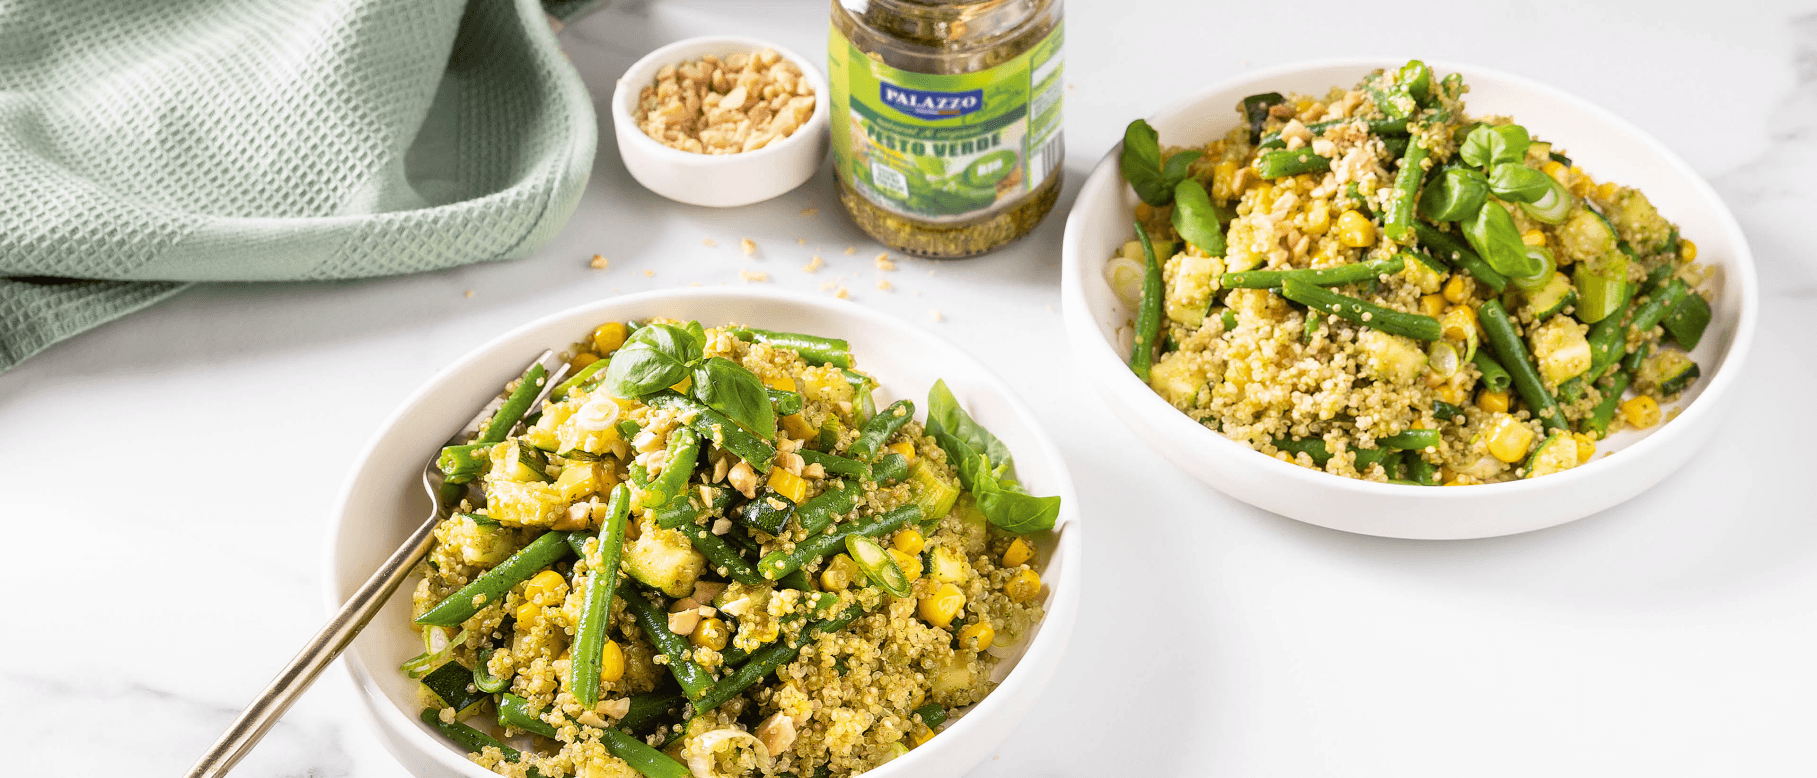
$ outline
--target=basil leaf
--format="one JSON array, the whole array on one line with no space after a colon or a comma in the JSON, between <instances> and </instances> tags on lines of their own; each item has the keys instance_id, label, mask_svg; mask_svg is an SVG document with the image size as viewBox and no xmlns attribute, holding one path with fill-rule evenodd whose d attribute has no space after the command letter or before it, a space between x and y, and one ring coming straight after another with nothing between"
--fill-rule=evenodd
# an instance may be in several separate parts
<instances>
[{"instance_id":1,"label":"basil leaf","mask_svg":"<svg viewBox=\"0 0 1817 778\"><path fill-rule=\"evenodd\" d=\"M1418 206L1420 215L1429 221L1435 222L1464 220L1481 209L1488 195L1489 187L1487 179L1479 172L1470 168L1452 167L1443 170L1435 180L1428 182L1422 190Z\"/></svg>"},{"instance_id":2,"label":"basil leaf","mask_svg":"<svg viewBox=\"0 0 1817 778\"><path fill-rule=\"evenodd\" d=\"M1242 111L1250 129L1250 141L1253 145L1259 142L1271 108L1284 102L1284 98L1278 91L1247 96L1241 103Z\"/></svg>"},{"instance_id":3,"label":"basil leaf","mask_svg":"<svg viewBox=\"0 0 1817 778\"><path fill-rule=\"evenodd\" d=\"M1420 60L1410 60L1397 73L1397 82L1418 104L1425 105L1431 97L1431 69Z\"/></svg>"},{"instance_id":4,"label":"basil leaf","mask_svg":"<svg viewBox=\"0 0 1817 778\"><path fill-rule=\"evenodd\" d=\"M979 511L993 524L1006 531L1016 534L1024 534L1051 530L1056 522L1060 506L1061 498L1057 496L1035 497L1019 491L995 489L974 493Z\"/></svg>"},{"instance_id":5,"label":"basil leaf","mask_svg":"<svg viewBox=\"0 0 1817 778\"><path fill-rule=\"evenodd\" d=\"M1536 203L1551 190L1552 179L1543 172L1530 168L1519 162L1504 162L1493 166L1487 179L1490 190L1498 197L1504 200L1521 203Z\"/></svg>"},{"instance_id":6,"label":"basil leaf","mask_svg":"<svg viewBox=\"0 0 1817 778\"><path fill-rule=\"evenodd\" d=\"M633 338L611 356L600 386L611 396L626 398L637 398L673 385L688 375L688 368L683 362L647 340L639 341ZM654 328L647 327L639 330L640 334Z\"/></svg>"},{"instance_id":7,"label":"basil leaf","mask_svg":"<svg viewBox=\"0 0 1817 778\"><path fill-rule=\"evenodd\" d=\"M1526 247L1512 218L1499 203L1491 201L1484 204L1477 213L1461 223L1465 238L1481 257L1496 271L1506 276L1526 278L1535 275L1540 263L1526 254Z\"/></svg>"},{"instance_id":8,"label":"basil leaf","mask_svg":"<svg viewBox=\"0 0 1817 778\"><path fill-rule=\"evenodd\" d=\"M1163 167L1157 132L1144 120L1138 119L1131 122L1126 129L1124 144L1120 159L1121 172L1144 203L1157 207L1167 205L1173 201L1175 186L1186 177L1186 168L1203 154L1198 151L1184 151L1167 160Z\"/></svg>"},{"instance_id":9,"label":"basil leaf","mask_svg":"<svg viewBox=\"0 0 1817 778\"><path fill-rule=\"evenodd\" d=\"M737 363L722 357L710 357L693 368L691 393L695 399L712 409L722 413L752 433L766 440L774 439L776 435L776 418L766 389L759 378Z\"/></svg>"},{"instance_id":10,"label":"basil leaf","mask_svg":"<svg viewBox=\"0 0 1817 778\"><path fill-rule=\"evenodd\" d=\"M1531 140L1526 130L1521 125L1503 125L1499 126L1479 125L1466 136L1459 152L1460 156L1466 163L1479 168L1488 168L1499 163L1523 161Z\"/></svg>"},{"instance_id":11,"label":"basil leaf","mask_svg":"<svg viewBox=\"0 0 1817 778\"><path fill-rule=\"evenodd\" d=\"M943 380L937 380L929 390L926 428L961 470L961 478L965 478L964 466L958 464L970 460L969 453L974 452L987 456L990 466L1001 470L1006 478L1014 481L1016 476L1012 457L1007 446L969 416L960 405ZM970 452L955 451L942 438L943 434L948 438L964 444Z\"/></svg>"},{"instance_id":12,"label":"basil leaf","mask_svg":"<svg viewBox=\"0 0 1817 778\"><path fill-rule=\"evenodd\" d=\"M1175 190L1175 208L1172 215L1172 223L1178 233L1189 243L1197 246L1209 256L1222 257L1226 251L1225 237L1220 228L1218 215L1204 188L1198 181L1189 178L1179 182Z\"/></svg>"},{"instance_id":13,"label":"basil leaf","mask_svg":"<svg viewBox=\"0 0 1817 778\"><path fill-rule=\"evenodd\" d=\"M697 321L690 321L682 331L686 336L682 357L684 362L691 364L700 360L704 353L705 343L705 335L703 326Z\"/></svg>"}]
</instances>

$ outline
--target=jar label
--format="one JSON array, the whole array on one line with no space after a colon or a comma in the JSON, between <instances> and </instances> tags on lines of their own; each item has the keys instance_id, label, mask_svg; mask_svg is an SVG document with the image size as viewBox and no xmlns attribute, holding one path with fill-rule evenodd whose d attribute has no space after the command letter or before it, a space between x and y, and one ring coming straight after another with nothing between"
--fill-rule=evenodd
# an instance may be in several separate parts
<instances>
[{"instance_id":1,"label":"jar label","mask_svg":"<svg viewBox=\"0 0 1817 778\"><path fill-rule=\"evenodd\" d=\"M859 50L835 26L830 34L828 63L835 171L846 186L883 209L924 221L937 222L969 220L1019 202L1054 173L1064 158L1061 112L1064 85L1062 52L1063 28L1058 23L1045 39L1020 55L986 69L958 75L927 74L893 68Z\"/></svg>"}]
</instances>

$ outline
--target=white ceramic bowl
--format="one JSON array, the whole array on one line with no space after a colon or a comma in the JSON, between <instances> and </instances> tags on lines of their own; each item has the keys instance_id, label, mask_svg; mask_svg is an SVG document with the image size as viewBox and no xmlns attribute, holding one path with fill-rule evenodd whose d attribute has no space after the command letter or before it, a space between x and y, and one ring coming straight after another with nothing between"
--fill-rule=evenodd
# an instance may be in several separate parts
<instances>
[{"instance_id":1,"label":"white ceramic bowl","mask_svg":"<svg viewBox=\"0 0 1817 778\"><path fill-rule=\"evenodd\" d=\"M1343 478L1277 461L1194 422L1151 391L1126 367L1127 349L1117 332L1134 317L1102 278L1105 263L1131 235L1135 196L1120 178L1117 147L1102 160L1081 190L1065 228L1063 248L1063 316L1076 363L1117 415L1154 448L1209 485L1247 503L1305 522L1352 532L1392 537L1438 539L1489 537L1539 529L1575 520L1625 501L1659 482L1702 447L1727 411L1754 336L1758 304L1757 280L1750 249L1732 216L1711 188L1674 153L1629 123L1584 100L1525 79L1480 68L1436 63L1439 73L1462 72L1471 88L1466 97L1472 115L1507 114L1542 138L1555 142L1596 179L1638 187L1699 246L1698 262L1720 266L1713 321L1693 356L1704 375L1680 402L1680 416L1647 432L1623 432L1600 444L1599 451L1620 451L1563 473L1517 482L1449 488L1380 484ZM1238 124L1237 104L1246 95L1271 91L1322 94L1333 85L1350 86L1371 69L1399 67L1404 61L1358 59L1312 63L1248 73L1193 95L1149 117L1164 145L1199 144L1221 136Z\"/></svg>"},{"instance_id":2,"label":"white ceramic bowl","mask_svg":"<svg viewBox=\"0 0 1817 778\"><path fill-rule=\"evenodd\" d=\"M816 64L790 49L755 38L732 36L705 36L685 39L659 48L636 62L618 79L611 104L616 140L625 166L639 183L663 197L687 204L715 207L743 206L774 198L799 186L817 171L829 148L829 87ZM658 70L710 54L721 57L736 53L748 53L770 47L795 64L815 90L815 109L808 121L789 136L754 151L724 155L690 153L665 146L644 133L633 118L641 89L654 83Z\"/></svg>"},{"instance_id":3,"label":"white ceramic bowl","mask_svg":"<svg viewBox=\"0 0 1817 778\"><path fill-rule=\"evenodd\" d=\"M1037 540L1048 590L1045 618L1013 670L991 694L927 744L865 775L874 778L960 774L983 759L1026 715L1054 671L1068 641L1079 603L1081 536L1077 498L1061 455L1026 406L981 363L942 339L892 317L849 302L786 293L700 289L654 292L615 298L564 311L523 326L483 345L434 377L387 420L358 461L339 502L326 558L326 605L333 612L427 514L429 504L420 487L420 471L444 440L542 348L562 350L602 322L662 316L713 324L730 322L848 339L860 366L880 379L879 402L907 397L922 405L927 388L942 377L971 414L1011 446L1019 473L1033 493L1063 496L1057 530ZM348 648L343 659L378 735L390 752L416 776L493 776L418 720L417 683L399 673L398 665L421 651L421 640L408 624L413 577Z\"/></svg>"}]
</instances>

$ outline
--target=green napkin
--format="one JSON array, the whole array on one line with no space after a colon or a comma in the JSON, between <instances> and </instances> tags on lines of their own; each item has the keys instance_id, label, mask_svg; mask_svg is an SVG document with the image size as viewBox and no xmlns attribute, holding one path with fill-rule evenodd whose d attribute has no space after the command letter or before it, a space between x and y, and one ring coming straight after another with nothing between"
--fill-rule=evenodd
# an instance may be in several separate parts
<instances>
[{"instance_id":1,"label":"green napkin","mask_svg":"<svg viewBox=\"0 0 1817 778\"><path fill-rule=\"evenodd\" d=\"M538 0L266 0L141 0L72 4L64 0L11 0L0 4L0 371L62 339L175 295L193 282L345 279L408 273L524 256L548 240L574 210L590 169L597 131L588 93L557 45ZM551 9L573 12L589 3L553 0Z\"/></svg>"}]
</instances>

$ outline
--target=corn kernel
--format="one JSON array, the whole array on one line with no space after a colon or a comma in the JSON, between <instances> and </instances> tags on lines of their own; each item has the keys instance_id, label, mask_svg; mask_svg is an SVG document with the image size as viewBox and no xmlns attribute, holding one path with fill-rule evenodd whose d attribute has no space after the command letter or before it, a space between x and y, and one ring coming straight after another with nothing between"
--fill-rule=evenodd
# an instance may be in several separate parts
<instances>
[{"instance_id":1,"label":"corn kernel","mask_svg":"<svg viewBox=\"0 0 1817 778\"><path fill-rule=\"evenodd\" d=\"M1371 221L1360 212L1352 210L1344 213L1340 216L1337 223L1339 239L1344 246L1355 248L1364 248L1373 245L1376 241L1375 227Z\"/></svg>"},{"instance_id":2,"label":"corn kernel","mask_svg":"<svg viewBox=\"0 0 1817 778\"><path fill-rule=\"evenodd\" d=\"M821 588L826 591L842 591L849 587L851 582L862 579L862 571L850 556L842 553L835 556L821 574Z\"/></svg>"},{"instance_id":3,"label":"corn kernel","mask_svg":"<svg viewBox=\"0 0 1817 778\"><path fill-rule=\"evenodd\" d=\"M690 642L697 647L708 648L714 651L719 651L724 649L728 641L729 631L728 625L722 620L716 617L703 619L698 623L690 636Z\"/></svg>"},{"instance_id":4,"label":"corn kernel","mask_svg":"<svg viewBox=\"0 0 1817 778\"><path fill-rule=\"evenodd\" d=\"M1502 462L1513 464L1526 456L1536 436L1534 432L1526 425L1510 415L1502 414L1493 421L1488 430L1488 448L1490 453Z\"/></svg>"},{"instance_id":5,"label":"corn kernel","mask_svg":"<svg viewBox=\"0 0 1817 778\"><path fill-rule=\"evenodd\" d=\"M782 416L780 421L784 430L793 438L799 440L812 440L819 433L800 413Z\"/></svg>"},{"instance_id":6,"label":"corn kernel","mask_svg":"<svg viewBox=\"0 0 1817 778\"><path fill-rule=\"evenodd\" d=\"M952 583L943 583L932 593L920 599L918 606L918 613L923 620L934 626L944 628L950 625L965 603L965 595Z\"/></svg>"},{"instance_id":7,"label":"corn kernel","mask_svg":"<svg viewBox=\"0 0 1817 778\"><path fill-rule=\"evenodd\" d=\"M1529 246L1545 246L1547 242L1547 238L1544 232L1535 228L1534 230L1529 230L1522 234L1522 244Z\"/></svg>"},{"instance_id":8,"label":"corn kernel","mask_svg":"<svg viewBox=\"0 0 1817 778\"><path fill-rule=\"evenodd\" d=\"M518 623L527 627L538 624L543 621L544 608L534 603L526 602L519 606L514 615Z\"/></svg>"},{"instance_id":9,"label":"corn kernel","mask_svg":"<svg viewBox=\"0 0 1817 778\"><path fill-rule=\"evenodd\" d=\"M808 486L806 480L777 466L771 470L768 480L768 485L779 494L793 502L798 504L806 500Z\"/></svg>"},{"instance_id":10,"label":"corn kernel","mask_svg":"<svg viewBox=\"0 0 1817 778\"><path fill-rule=\"evenodd\" d=\"M1015 538L1006 550L1002 558L1003 566L1008 567L1017 567L1027 563L1033 558L1034 554L1032 547L1021 538Z\"/></svg>"},{"instance_id":11,"label":"corn kernel","mask_svg":"<svg viewBox=\"0 0 1817 778\"><path fill-rule=\"evenodd\" d=\"M912 443L907 441L902 441L884 446L888 450L894 452L904 457L911 466L917 458L915 449Z\"/></svg>"},{"instance_id":12,"label":"corn kernel","mask_svg":"<svg viewBox=\"0 0 1817 778\"><path fill-rule=\"evenodd\" d=\"M1461 405L1469 399L1468 390L1464 387L1452 384L1448 384L1437 389L1436 394L1442 400L1452 405Z\"/></svg>"},{"instance_id":13,"label":"corn kernel","mask_svg":"<svg viewBox=\"0 0 1817 778\"><path fill-rule=\"evenodd\" d=\"M1233 199L1241 193L1235 191L1235 181L1240 165L1235 161L1229 160L1219 162L1213 166L1212 193L1213 198L1226 200Z\"/></svg>"},{"instance_id":14,"label":"corn kernel","mask_svg":"<svg viewBox=\"0 0 1817 778\"><path fill-rule=\"evenodd\" d=\"M591 352L581 352L576 354L569 360L570 370L571 374L579 371L598 361L599 356Z\"/></svg>"},{"instance_id":15,"label":"corn kernel","mask_svg":"<svg viewBox=\"0 0 1817 778\"><path fill-rule=\"evenodd\" d=\"M1326 200L1315 200L1308 209L1303 232L1314 237L1322 236L1328 231L1331 225L1329 206Z\"/></svg>"},{"instance_id":16,"label":"corn kernel","mask_svg":"<svg viewBox=\"0 0 1817 778\"><path fill-rule=\"evenodd\" d=\"M1619 187L1612 182L1606 182L1596 187L1596 192L1597 199L1607 202L1613 200L1619 191Z\"/></svg>"},{"instance_id":17,"label":"corn kernel","mask_svg":"<svg viewBox=\"0 0 1817 778\"><path fill-rule=\"evenodd\" d=\"M918 747L930 741L934 737L935 732L923 723L917 722L910 732L910 740L914 747Z\"/></svg>"},{"instance_id":18,"label":"corn kernel","mask_svg":"<svg viewBox=\"0 0 1817 778\"><path fill-rule=\"evenodd\" d=\"M1693 241L1686 239L1680 240L1679 249L1681 257L1684 262L1691 262L1696 260L1697 256L1697 246Z\"/></svg>"},{"instance_id":19,"label":"corn kernel","mask_svg":"<svg viewBox=\"0 0 1817 778\"><path fill-rule=\"evenodd\" d=\"M1569 169L1563 163L1553 160L1545 163L1542 167L1542 171L1559 183L1569 186L1571 179Z\"/></svg>"},{"instance_id":20,"label":"corn kernel","mask_svg":"<svg viewBox=\"0 0 1817 778\"><path fill-rule=\"evenodd\" d=\"M671 390L684 395L689 393L692 385L692 378L691 377L684 377L679 381L669 387Z\"/></svg>"},{"instance_id":21,"label":"corn kernel","mask_svg":"<svg viewBox=\"0 0 1817 778\"><path fill-rule=\"evenodd\" d=\"M603 647L599 664L599 676L602 681L615 682L622 678L625 670L625 659L622 649L615 641L607 640Z\"/></svg>"},{"instance_id":22,"label":"corn kernel","mask_svg":"<svg viewBox=\"0 0 1817 778\"><path fill-rule=\"evenodd\" d=\"M623 345L628 335L628 328L623 322L609 322L598 326L591 337L596 352L601 355L609 355Z\"/></svg>"},{"instance_id":23,"label":"corn kernel","mask_svg":"<svg viewBox=\"0 0 1817 778\"><path fill-rule=\"evenodd\" d=\"M1443 482L1442 486L1460 486L1467 485L1466 483L1460 480L1453 478L1454 479L1447 480Z\"/></svg>"},{"instance_id":24,"label":"corn kernel","mask_svg":"<svg viewBox=\"0 0 1817 778\"><path fill-rule=\"evenodd\" d=\"M925 538L920 532L912 528L908 528L900 531L895 535L892 541L892 546L906 554L919 554L925 546Z\"/></svg>"},{"instance_id":25,"label":"corn kernel","mask_svg":"<svg viewBox=\"0 0 1817 778\"><path fill-rule=\"evenodd\" d=\"M1660 408L1654 399L1645 395L1641 395L1622 402L1619 407L1624 419L1629 425L1639 429L1646 429L1658 423L1661 415Z\"/></svg>"},{"instance_id":26,"label":"corn kernel","mask_svg":"<svg viewBox=\"0 0 1817 778\"><path fill-rule=\"evenodd\" d=\"M1137 219L1145 221L1153 216L1153 208L1145 202L1139 202L1135 209L1135 214Z\"/></svg>"},{"instance_id":27,"label":"corn kernel","mask_svg":"<svg viewBox=\"0 0 1817 778\"><path fill-rule=\"evenodd\" d=\"M543 570L530 579L526 584L523 595L526 601L538 602L542 604L549 604L566 596L567 584L562 575L552 570Z\"/></svg>"},{"instance_id":28,"label":"corn kernel","mask_svg":"<svg viewBox=\"0 0 1817 778\"><path fill-rule=\"evenodd\" d=\"M1004 584L1004 592L1012 601L1020 603L1033 599L1040 591L1042 584L1039 575L1032 570L1025 568L1014 575Z\"/></svg>"},{"instance_id":29,"label":"corn kernel","mask_svg":"<svg viewBox=\"0 0 1817 778\"><path fill-rule=\"evenodd\" d=\"M1505 413L1509 410L1510 400L1509 394L1505 391L1494 391L1486 389L1477 394L1476 404L1479 409L1491 413Z\"/></svg>"},{"instance_id":30,"label":"corn kernel","mask_svg":"<svg viewBox=\"0 0 1817 778\"><path fill-rule=\"evenodd\" d=\"M1580 432L1571 434L1578 450L1578 460L1580 464L1587 462L1593 457L1597 449L1595 439Z\"/></svg>"},{"instance_id":31,"label":"corn kernel","mask_svg":"<svg viewBox=\"0 0 1817 778\"><path fill-rule=\"evenodd\" d=\"M1474 310L1465 304L1451 307L1441 318L1441 334L1444 339L1460 343L1464 343L1477 333L1478 324Z\"/></svg>"},{"instance_id":32,"label":"corn kernel","mask_svg":"<svg viewBox=\"0 0 1817 778\"><path fill-rule=\"evenodd\" d=\"M982 651L989 648L992 644L995 636L994 629L987 623L980 622L969 625L960 631L958 638L960 648L965 650Z\"/></svg>"},{"instance_id":33,"label":"corn kernel","mask_svg":"<svg viewBox=\"0 0 1817 778\"><path fill-rule=\"evenodd\" d=\"M1446 305L1446 301L1441 294L1431 294L1422 296L1420 303L1421 308L1421 312L1425 315L1436 318L1442 315Z\"/></svg>"},{"instance_id":34,"label":"corn kernel","mask_svg":"<svg viewBox=\"0 0 1817 778\"><path fill-rule=\"evenodd\" d=\"M1462 304L1468 300L1473 290L1474 284L1473 280L1463 275L1453 275L1446 283L1443 289L1443 298L1453 304Z\"/></svg>"},{"instance_id":35,"label":"corn kernel","mask_svg":"<svg viewBox=\"0 0 1817 778\"><path fill-rule=\"evenodd\" d=\"M923 567L921 559L918 555L907 553L895 548L890 548L888 553L911 582L921 577Z\"/></svg>"},{"instance_id":36,"label":"corn kernel","mask_svg":"<svg viewBox=\"0 0 1817 778\"><path fill-rule=\"evenodd\" d=\"M773 389L792 392L797 391L797 384L792 378L786 375L770 376L764 378L763 382L766 387Z\"/></svg>"}]
</instances>

